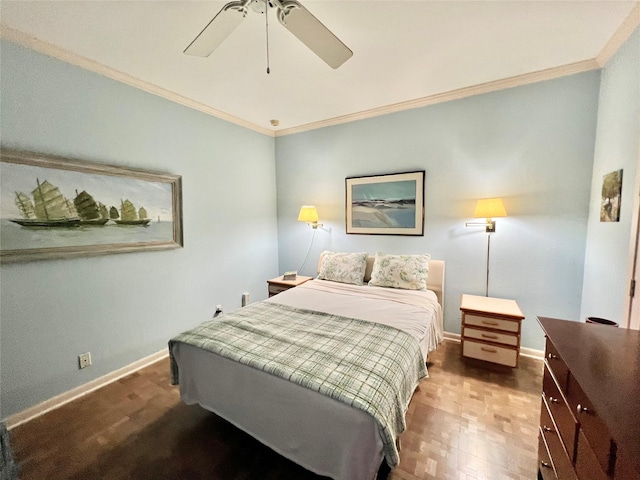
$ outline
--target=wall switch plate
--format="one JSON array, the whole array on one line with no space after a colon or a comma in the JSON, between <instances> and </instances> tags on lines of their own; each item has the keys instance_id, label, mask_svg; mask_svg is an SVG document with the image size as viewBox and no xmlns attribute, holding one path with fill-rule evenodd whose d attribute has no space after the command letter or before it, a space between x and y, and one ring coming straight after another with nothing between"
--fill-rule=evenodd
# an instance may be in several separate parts
<instances>
[{"instance_id":1,"label":"wall switch plate","mask_svg":"<svg viewBox=\"0 0 640 480\"><path fill-rule=\"evenodd\" d=\"M246 292L245 291L242 295L242 308L250 303L250 293Z\"/></svg>"},{"instance_id":2,"label":"wall switch plate","mask_svg":"<svg viewBox=\"0 0 640 480\"><path fill-rule=\"evenodd\" d=\"M79 368L82 369L92 365L90 352L85 353L81 354L78 356L79 364Z\"/></svg>"}]
</instances>

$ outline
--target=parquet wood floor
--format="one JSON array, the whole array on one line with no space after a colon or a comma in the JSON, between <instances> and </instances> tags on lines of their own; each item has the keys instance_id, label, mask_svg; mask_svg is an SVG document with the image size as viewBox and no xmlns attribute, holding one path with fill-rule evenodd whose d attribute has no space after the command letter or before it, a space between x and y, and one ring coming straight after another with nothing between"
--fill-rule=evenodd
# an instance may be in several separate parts
<instances>
[{"instance_id":1,"label":"parquet wood floor","mask_svg":"<svg viewBox=\"0 0 640 480\"><path fill-rule=\"evenodd\" d=\"M165 359L10 431L11 445L16 459L20 464L22 480L65 479L148 479L277 480L284 479L317 480L321 478L287 460L217 416L196 406L186 406L180 400L177 388L170 385L168 360ZM410 404L407 415L407 429L401 436L401 464L391 472L381 470L379 477L391 480L437 479L477 480L535 479L537 466L537 427L539 419L542 361L521 356L519 368L512 370L494 370L460 360L460 344L446 341L429 358L429 378L421 382Z\"/></svg>"}]
</instances>

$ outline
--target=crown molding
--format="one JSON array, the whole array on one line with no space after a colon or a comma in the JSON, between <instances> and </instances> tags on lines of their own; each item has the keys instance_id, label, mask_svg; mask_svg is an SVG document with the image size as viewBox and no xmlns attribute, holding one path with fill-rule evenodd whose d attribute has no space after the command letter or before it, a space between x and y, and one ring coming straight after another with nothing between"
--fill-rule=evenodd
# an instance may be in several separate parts
<instances>
[{"instance_id":1,"label":"crown molding","mask_svg":"<svg viewBox=\"0 0 640 480\"><path fill-rule=\"evenodd\" d=\"M60 60L164 98L179 104L271 137L279 137L337 125L446 102L515 87L598 69L604 66L640 24L640 2L636 2L635 6L596 58L488 82L398 103L375 108L293 127L277 130L268 129L216 109L102 64L82 56L78 55L9 27L0 28L0 38L23 46Z\"/></svg>"},{"instance_id":2,"label":"crown molding","mask_svg":"<svg viewBox=\"0 0 640 480\"><path fill-rule=\"evenodd\" d=\"M82 68L169 100L187 107L226 121L269 136L274 136L273 130L262 127L229 114L183 96L175 92L168 90L92 60L31 36L10 27L3 26L0 30L0 38L65 62Z\"/></svg>"},{"instance_id":3,"label":"crown molding","mask_svg":"<svg viewBox=\"0 0 640 480\"><path fill-rule=\"evenodd\" d=\"M376 108L295 127L275 131L275 137L283 136L336 125L370 118L455 100L477 95L553 79L597 69L601 67L595 59L592 59L520 75L467 87L416 99Z\"/></svg>"},{"instance_id":4,"label":"crown molding","mask_svg":"<svg viewBox=\"0 0 640 480\"><path fill-rule=\"evenodd\" d=\"M601 51L596 58L596 60L601 67L605 65L631 35L640 24L640 2L636 2L634 7L614 34Z\"/></svg>"}]
</instances>

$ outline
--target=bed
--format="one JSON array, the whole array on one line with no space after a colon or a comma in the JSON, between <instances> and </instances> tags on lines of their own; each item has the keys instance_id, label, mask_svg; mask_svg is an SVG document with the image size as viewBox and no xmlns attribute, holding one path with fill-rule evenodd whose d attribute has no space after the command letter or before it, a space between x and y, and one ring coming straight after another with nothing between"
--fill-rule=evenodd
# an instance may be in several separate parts
<instances>
[{"instance_id":1,"label":"bed","mask_svg":"<svg viewBox=\"0 0 640 480\"><path fill-rule=\"evenodd\" d=\"M188 404L198 404L224 418L279 453L315 473L339 480L370 480L374 478L384 458L391 467L397 464L397 439L404 427L404 415L412 394L419 381L426 376L426 361L428 353L436 348L443 338L442 315L444 276L444 262L427 258L426 290L397 288L368 284L379 269L381 254L371 257L364 255L363 279L355 284L332 280L332 272L326 265L335 264L335 255L353 255L325 251L319 261L318 278L265 300L214 319L176 337L169 342L173 383L179 384L181 399ZM373 374L353 373L345 357L353 357L368 368L402 373L401 386L391 385ZM380 390L378 401L385 402L397 398L392 406L367 405L357 396L369 390ZM291 338L296 338L302 330L302 336L317 335L304 352ZM228 346L235 341L247 343L244 329L252 329L251 344L236 348ZM331 368L303 362L328 357ZM331 371L320 381L314 377L316 370ZM339 388L332 383L336 375L347 379ZM268 322L269 333L253 332L253 328L262 329ZM398 343L386 345L387 336L395 336ZM354 344L346 347L339 343L343 337ZM280 345L281 337L294 344ZM382 350L371 353L369 348ZM278 363L285 356L286 362Z\"/></svg>"}]
</instances>

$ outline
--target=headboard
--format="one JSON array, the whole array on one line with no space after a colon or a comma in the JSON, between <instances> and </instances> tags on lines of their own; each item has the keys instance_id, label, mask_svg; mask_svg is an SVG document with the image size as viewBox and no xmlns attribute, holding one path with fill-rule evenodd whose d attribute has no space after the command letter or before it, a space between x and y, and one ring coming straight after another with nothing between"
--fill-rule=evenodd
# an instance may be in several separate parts
<instances>
[{"instance_id":1,"label":"headboard","mask_svg":"<svg viewBox=\"0 0 640 480\"><path fill-rule=\"evenodd\" d=\"M439 303L444 310L444 291L445 269L445 262L442 260L437 260L431 259L429 262L429 270L427 278L427 289L435 292ZM371 279L371 275L375 258L372 256L368 256L364 279L366 283ZM323 256L321 252L319 259L317 271L319 272L322 264Z\"/></svg>"}]
</instances>

